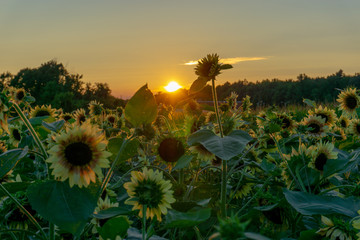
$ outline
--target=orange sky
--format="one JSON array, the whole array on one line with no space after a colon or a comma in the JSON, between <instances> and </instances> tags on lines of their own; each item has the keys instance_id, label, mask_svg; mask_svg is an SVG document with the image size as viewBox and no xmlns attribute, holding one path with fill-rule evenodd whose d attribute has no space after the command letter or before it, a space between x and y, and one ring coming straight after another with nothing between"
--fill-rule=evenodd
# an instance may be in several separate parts
<instances>
[{"instance_id":1,"label":"orange sky","mask_svg":"<svg viewBox=\"0 0 360 240\"><path fill-rule=\"evenodd\" d=\"M218 84L246 79L250 81L277 78L281 79L296 78L301 72L311 76L325 76L335 73L341 68L347 74L353 74L360 71L360 33L358 26L360 19L360 1L354 0L339 1L335 0L300 1L284 0L255 0L251 1L235 0L197 0L171 1L167 0L97 1L93 0L63 1L31 0L33 1L5 0L0 2L0 73L7 71L15 74L21 69L27 67L37 67L53 58L64 64L70 72L82 74L84 82L107 82L112 90L112 94L119 97L128 98L139 88L146 83L153 92L164 91L163 87L170 81L177 81L187 89L196 77L194 73L194 65L184 65L190 61L195 61L211 53L218 53L223 59L242 60L233 64L233 69L225 71L218 77Z\"/></svg>"}]
</instances>

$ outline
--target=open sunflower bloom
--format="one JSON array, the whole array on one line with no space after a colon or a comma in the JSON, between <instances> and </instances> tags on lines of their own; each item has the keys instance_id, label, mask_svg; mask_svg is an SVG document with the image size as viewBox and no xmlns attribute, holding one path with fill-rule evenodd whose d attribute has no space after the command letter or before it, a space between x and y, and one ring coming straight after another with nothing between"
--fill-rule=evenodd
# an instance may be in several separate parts
<instances>
[{"instance_id":1,"label":"open sunflower bloom","mask_svg":"<svg viewBox=\"0 0 360 240\"><path fill-rule=\"evenodd\" d=\"M86 187L92 182L96 182L96 176L102 179L103 175L101 169L104 168L109 168L109 162L107 158L112 154L106 151L105 152L106 145L105 136L95 127L88 124L84 124L80 126L77 125L54 137L55 145L48 151L50 156L47 162L51 163L50 169L53 169L52 174L58 179L62 181L69 179L70 186L78 185L80 187L84 186Z\"/></svg>"},{"instance_id":2,"label":"open sunflower bloom","mask_svg":"<svg viewBox=\"0 0 360 240\"><path fill-rule=\"evenodd\" d=\"M146 217L152 219L156 216L159 221L161 221L161 214L167 215L167 209L171 208L170 204L175 202L173 195L172 185L169 180L164 180L162 172L157 171L159 170L154 171L151 169L144 168L143 172L135 171L131 171L131 182L124 183L124 188L126 189L128 194L130 198L125 201L125 203L130 205L134 205L133 210L140 210L139 215L141 217L143 217L143 206L146 205Z\"/></svg>"}]
</instances>

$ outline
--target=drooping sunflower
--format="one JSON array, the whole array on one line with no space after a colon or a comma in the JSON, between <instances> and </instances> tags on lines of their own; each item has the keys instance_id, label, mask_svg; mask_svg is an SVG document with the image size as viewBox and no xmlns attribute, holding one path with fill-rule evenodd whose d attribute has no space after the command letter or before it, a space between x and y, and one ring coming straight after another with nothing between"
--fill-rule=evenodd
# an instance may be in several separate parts
<instances>
[{"instance_id":1,"label":"drooping sunflower","mask_svg":"<svg viewBox=\"0 0 360 240\"><path fill-rule=\"evenodd\" d=\"M307 118L303 119L303 122L302 120L301 125L303 125L308 128L307 132L306 132L309 136L314 137L322 137L326 135L327 127L326 125L325 127L325 121L322 117L314 116L310 116Z\"/></svg>"},{"instance_id":2,"label":"drooping sunflower","mask_svg":"<svg viewBox=\"0 0 360 240\"><path fill-rule=\"evenodd\" d=\"M355 88L348 88L344 90L338 95L337 103L338 101L340 104L340 109L344 111L348 114L354 116L356 116L356 109L359 105L359 97L357 93L357 89Z\"/></svg>"},{"instance_id":3,"label":"drooping sunflower","mask_svg":"<svg viewBox=\"0 0 360 240\"><path fill-rule=\"evenodd\" d=\"M207 162L210 163L216 156L205 148L202 144L198 144L191 146L189 149L192 153L197 155L197 158L201 161Z\"/></svg>"},{"instance_id":4,"label":"drooping sunflower","mask_svg":"<svg viewBox=\"0 0 360 240\"><path fill-rule=\"evenodd\" d=\"M81 124L85 122L86 120L86 115L85 110L81 108L82 109L77 109L74 113L74 117L76 121L76 123L80 125Z\"/></svg>"},{"instance_id":5,"label":"drooping sunflower","mask_svg":"<svg viewBox=\"0 0 360 240\"><path fill-rule=\"evenodd\" d=\"M334 124L336 119L336 116L335 111L326 107L322 107L321 104L319 107L314 109L315 110L309 110L308 114L309 114L310 117L311 115L323 118L325 121L325 125L330 126Z\"/></svg>"},{"instance_id":6,"label":"drooping sunflower","mask_svg":"<svg viewBox=\"0 0 360 240\"><path fill-rule=\"evenodd\" d=\"M76 125L55 136L55 145L48 151L50 156L47 162L51 163L50 169L53 169L52 173L55 177L62 181L69 179L70 186L77 185L86 187L92 182L96 182L96 175L100 178L104 177L100 168L109 168L109 162L107 158L112 154L106 151L105 152L106 144L105 137L99 129L89 124L84 124L80 126Z\"/></svg>"},{"instance_id":7,"label":"drooping sunflower","mask_svg":"<svg viewBox=\"0 0 360 240\"><path fill-rule=\"evenodd\" d=\"M352 119L349 125L349 128L348 129L349 133L354 135L355 136L360 137L360 119Z\"/></svg>"},{"instance_id":8,"label":"drooping sunflower","mask_svg":"<svg viewBox=\"0 0 360 240\"><path fill-rule=\"evenodd\" d=\"M89 103L89 111L90 115L94 116L98 116L102 114L103 110L103 104L100 103L95 100L94 100Z\"/></svg>"},{"instance_id":9,"label":"drooping sunflower","mask_svg":"<svg viewBox=\"0 0 360 240\"><path fill-rule=\"evenodd\" d=\"M321 141L314 146L314 151L312 151L312 159L307 166L321 172L324 170L325 165L329 159L337 159L337 154L339 153L334 151L334 145L331 143L324 143Z\"/></svg>"},{"instance_id":10,"label":"drooping sunflower","mask_svg":"<svg viewBox=\"0 0 360 240\"><path fill-rule=\"evenodd\" d=\"M135 210L140 210L139 215L141 217L143 217L143 209L146 205L146 218L150 218L152 219L156 216L159 221L161 221L161 214L167 215L167 209L171 208L170 204L175 202L173 195L172 185L169 180L163 180L163 173L158 171L159 170L154 171L145 167L142 172L136 171L131 171L131 182L124 183L124 188L126 189L128 194L130 198L125 201L125 204L134 205L132 209Z\"/></svg>"},{"instance_id":11,"label":"drooping sunflower","mask_svg":"<svg viewBox=\"0 0 360 240\"><path fill-rule=\"evenodd\" d=\"M42 105L41 107L37 106L33 109L31 110L30 115L32 118L35 117L44 117L42 116L56 117L56 112L55 114L56 109L51 108L51 105Z\"/></svg>"},{"instance_id":12,"label":"drooping sunflower","mask_svg":"<svg viewBox=\"0 0 360 240\"><path fill-rule=\"evenodd\" d=\"M240 199L246 197L251 192L252 188L255 184L251 182L249 178L240 176L240 174L233 174L235 175L233 179L232 177L231 184L233 187L233 189L231 191L232 196L234 193L234 197L237 199Z\"/></svg>"}]
</instances>

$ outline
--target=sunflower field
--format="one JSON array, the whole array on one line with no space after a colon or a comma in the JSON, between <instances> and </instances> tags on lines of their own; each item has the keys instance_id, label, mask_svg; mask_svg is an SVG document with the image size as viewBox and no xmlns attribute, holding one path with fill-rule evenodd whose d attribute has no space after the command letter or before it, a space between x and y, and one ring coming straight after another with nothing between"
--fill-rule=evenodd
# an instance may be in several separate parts
<instances>
[{"instance_id":1,"label":"sunflower field","mask_svg":"<svg viewBox=\"0 0 360 240\"><path fill-rule=\"evenodd\" d=\"M217 76L224 70L231 69L231 65L221 63L217 54L211 54L201 59L195 69L196 78L189 91L189 97L175 107L157 104L153 94L146 85L140 88L127 103L125 108L105 109L101 103L94 101L90 102L87 109L79 109L71 113L66 113L49 105L36 106L36 99L30 96L25 89L4 88L0 95L0 239L53 240L96 240L147 239L151 240L172 239L208 239L301 240L318 239L345 240L360 239L360 140L360 100L357 88L338 89L340 94L333 105L319 105L308 99L303 99L306 107L288 108L270 107L255 111L248 96L240 100L235 92L227 97L225 102L218 103L215 84ZM202 90L209 83L212 87L214 106L201 105L192 98L193 94Z\"/></svg>"}]
</instances>

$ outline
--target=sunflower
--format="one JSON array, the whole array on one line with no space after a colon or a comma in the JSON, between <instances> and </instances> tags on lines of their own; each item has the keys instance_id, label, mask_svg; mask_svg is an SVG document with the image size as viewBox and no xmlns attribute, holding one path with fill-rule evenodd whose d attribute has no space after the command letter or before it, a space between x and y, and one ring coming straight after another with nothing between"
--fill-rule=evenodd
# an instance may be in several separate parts
<instances>
[{"instance_id":1,"label":"sunflower","mask_svg":"<svg viewBox=\"0 0 360 240\"><path fill-rule=\"evenodd\" d=\"M60 118L64 120L66 121L64 122L67 122L74 117L73 116L71 113L64 113L60 115Z\"/></svg>"},{"instance_id":2,"label":"sunflower","mask_svg":"<svg viewBox=\"0 0 360 240\"><path fill-rule=\"evenodd\" d=\"M349 223L345 222L343 221L345 220L335 218L332 220L324 216L321 216L321 220L322 222L325 226L324 228L320 228L316 233L322 236L326 236L328 239L333 240L341 239L348 240L352 240L356 233L352 228Z\"/></svg>"},{"instance_id":3,"label":"sunflower","mask_svg":"<svg viewBox=\"0 0 360 240\"><path fill-rule=\"evenodd\" d=\"M52 117L56 117L56 112L55 114L56 109L52 109L51 106L52 105L42 105L41 107L37 106L33 109L31 110L30 115L31 118L38 117L48 116Z\"/></svg>"},{"instance_id":4,"label":"sunflower","mask_svg":"<svg viewBox=\"0 0 360 240\"><path fill-rule=\"evenodd\" d=\"M118 207L119 204L117 203L112 203L107 195L104 200L101 198L99 198L97 205L97 206L94 211L94 214L96 214L100 212L101 211L114 207ZM103 225L108 219L103 219L93 218L91 221L91 222L94 226L92 229L92 233L97 233L97 227L102 227Z\"/></svg>"},{"instance_id":5,"label":"sunflower","mask_svg":"<svg viewBox=\"0 0 360 240\"><path fill-rule=\"evenodd\" d=\"M180 157L184 155L185 151L185 149L183 143L178 138L172 137L165 137L160 140L157 150L159 155L161 159L167 163L173 163L178 161Z\"/></svg>"},{"instance_id":6,"label":"sunflower","mask_svg":"<svg viewBox=\"0 0 360 240\"><path fill-rule=\"evenodd\" d=\"M251 110L251 106L254 104L251 103L250 96L246 95L247 96L242 99L241 107L240 107L242 111L242 115L246 117L250 114Z\"/></svg>"},{"instance_id":7,"label":"sunflower","mask_svg":"<svg viewBox=\"0 0 360 240\"><path fill-rule=\"evenodd\" d=\"M352 119L352 120L349 126L349 133L353 134L355 136L360 137L360 119Z\"/></svg>"},{"instance_id":8,"label":"sunflower","mask_svg":"<svg viewBox=\"0 0 360 240\"><path fill-rule=\"evenodd\" d=\"M308 167L312 168L321 172L324 170L325 165L329 159L337 159L337 154L339 153L334 151L334 145L331 143L324 143L321 141L315 145L314 151L312 151L312 160L309 162Z\"/></svg>"},{"instance_id":9,"label":"sunflower","mask_svg":"<svg viewBox=\"0 0 360 240\"><path fill-rule=\"evenodd\" d=\"M22 101L26 95L26 92L24 88L18 88L20 89L14 88L11 90L11 94L14 100L18 103Z\"/></svg>"},{"instance_id":10,"label":"sunflower","mask_svg":"<svg viewBox=\"0 0 360 240\"><path fill-rule=\"evenodd\" d=\"M231 92L230 96L225 99L225 100L228 104L230 108L230 109L235 110L237 109L237 102L238 94L235 93L237 92Z\"/></svg>"},{"instance_id":11,"label":"sunflower","mask_svg":"<svg viewBox=\"0 0 360 240\"><path fill-rule=\"evenodd\" d=\"M236 173L232 179L231 184L232 185L234 189L231 190L231 194L237 199L240 199L246 197L250 193L252 189L255 184L250 182L250 178L240 176L242 175L238 173Z\"/></svg>"},{"instance_id":12,"label":"sunflower","mask_svg":"<svg viewBox=\"0 0 360 240\"><path fill-rule=\"evenodd\" d=\"M207 162L211 162L216 156L205 148L202 144L198 144L191 146L189 149L192 153L197 155L197 158L201 161Z\"/></svg>"},{"instance_id":13,"label":"sunflower","mask_svg":"<svg viewBox=\"0 0 360 240\"><path fill-rule=\"evenodd\" d=\"M77 109L74 114L74 117L76 121L76 123L80 125L81 124L86 121L86 117L85 110L81 108L82 109Z\"/></svg>"},{"instance_id":14,"label":"sunflower","mask_svg":"<svg viewBox=\"0 0 360 240\"><path fill-rule=\"evenodd\" d=\"M325 121L322 117L316 116L309 116L309 117L304 119L300 124L308 128L307 132L306 133L311 137L322 137L326 135L327 128L325 126Z\"/></svg>"},{"instance_id":15,"label":"sunflower","mask_svg":"<svg viewBox=\"0 0 360 240\"><path fill-rule=\"evenodd\" d=\"M95 127L88 124L84 124L80 126L78 124L72 128L68 128L66 131L59 134L55 137L55 145L48 151L50 155L46 162L52 163L50 167L54 171L51 173L62 181L68 179L71 187L76 184L80 187L84 186L86 187L92 182L96 182L96 174L101 178L103 177L101 168L109 168L109 161L106 159L112 154L104 150L106 147L106 142L104 139L104 135Z\"/></svg>"},{"instance_id":16,"label":"sunflower","mask_svg":"<svg viewBox=\"0 0 360 240\"><path fill-rule=\"evenodd\" d=\"M132 210L140 210L139 215L141 217L143 217L143 209L146 205L146 217L152 219L156 216L159 221L161 221L161 214L167 215L167 209L171 208L170 204L175 202L173 195L172 185L169 180L163 180L163 173L158 171L149 170L145 167L142 172L136 171L131 171L131 182L124 183L124 188L126 189L128 194L130 198L125 201L125 204L134 205Z\"/></svg>"},{"instance_id":17,"label":"sunflower","mask_svg":"<svg viewBox=\"0 0 360 240\"><path fill-rule=\"evenodd\" d=\"M343 128L345 129L349 126L350 122L349 118L347 116L343 115L339 117L338 121L338 125L339 125Z\"/></svg>"},{"instance_id":18,"label":"sunflower","mask_svg":"<svg viewBox=\"0 0 360 240\"><path fill-rule=\"evenodd\" d=\"M288 114L284 113L278 113L277 116L280 120L281 124L281 128L284 130L292 131L295 127L296 126L295 122Z\"/></svg>"},{"instance_id":19,"label":"sunflower","mask_svg":"<svg viewBox=\"0 0 360 240\"><path fill-rule=\"evenodd\" d=\"M330 126L334 124L336 119L336 116L335 111L326 107L323 108L321 105L319 107L314 109L315 110L309 110L308 114L309 114L310 117L311 115L323 118L325 121L325 125Z\"/></svg>"},{"instance_id":20,"label":"sunflower","mask_svg":"<svg viewBox=\"0 0 360 240\"><path fill-rule=\"evenodd\" d=\"M105 120L112 125L114 125L116 121L116 116L113 114L110 114L106 115L106 116Z\"/></svg>"},{"instance_id":21,"label":"sunflower","mask_svg":"<svg viewBox=\"0 0 360 240\"><path fill-rule=\"evenodd\" d=\"M338 96L337 102L341 103L340 104L340 109L344 111L348 114L354 116L356 116L356 109L359 105L359 97L357 94L357 89L355 88L347 88L346 90L342 91L341 92Z\"/></svg>"},{"instance_id":22,"label":"sunflower","mask_svg":"<svg viewBox=\"0 0 360 240\"><path fill-rule=\"evenodd\" d=\"M219 56L216 54L208 54L207 57L205 57L198 61L198 63L195 69L195 74L199 76L200 77L208 79L208 80L215 79L216 76L220 74L221 68L222 63L219 63Z\"/></svg>"},{"instance_id":23,"label":"sunflower","mask_svg":"<svg viewBox=\"0 0 360 240\"><path fill-rule=\"evenodd\" d=\"M9 128L10 133L9 136L9 143L16 147L17 147L22 138L22 126L20 125L10 125Z\"/></svg>"},{"instance_id":24,"label":"sunflower","mask_svg":"<svg viewBox=\"0 0 360 240\"><path fill-rule=\"evenodd\" d=\"M89 111L90 115L94 116L98 116L102 114L103 110L103 104L100 103L95 100L94 100L89 103Z\"/></svg>"}]
</instances>

